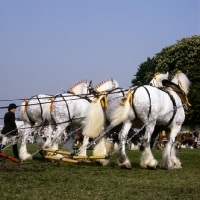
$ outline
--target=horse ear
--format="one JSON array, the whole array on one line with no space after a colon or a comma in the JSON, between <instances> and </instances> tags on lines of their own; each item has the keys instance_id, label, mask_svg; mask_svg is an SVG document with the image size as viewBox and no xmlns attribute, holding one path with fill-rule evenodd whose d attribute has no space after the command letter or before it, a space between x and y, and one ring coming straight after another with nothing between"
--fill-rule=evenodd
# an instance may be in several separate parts
<instances>
[{"instance_id":1,"label":"horse ear","mask_svg":"<svg viewBox=\"0 0 200 200\"><path fill-rule=\"evenodd\" d=\"M89 85L90 87L92 84L92 80L90 80Z\"/></svg>"},{"instance_id":2,"label":"horse ear","mask_svg":"<svg viewBox=\"0 0 200 200\"><path fill-rule=\"evenodd\" d=\"M110 80L113 82L113 78L111 76Z\"/></svg>"}]
</instances>

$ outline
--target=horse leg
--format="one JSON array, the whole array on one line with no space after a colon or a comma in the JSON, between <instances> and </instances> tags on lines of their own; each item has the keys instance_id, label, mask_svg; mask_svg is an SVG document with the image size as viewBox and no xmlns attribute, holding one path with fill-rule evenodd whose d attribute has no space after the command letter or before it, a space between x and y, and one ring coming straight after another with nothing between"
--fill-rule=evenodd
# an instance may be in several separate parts
<instances>
[{"instance_id":1,"label":"horse leg","mask_svg":"<svg viewBox=\"0 0 200 200\"><path fill-rule=\"evenodd\" d=\"M52 143L52 138L53 130L55 130L55 125L49 125L49 126L44 132L44 133L46 140L44 144L42 145L46 148L47 148L51 147Z\"/></svg>"},{"instance_id":2,"label":"horse leg","mask_svg":"<svg viewBox=\"0 0 200 200\"><path fill-rule=\"evenodd\" d=\"M74 142L75 144L76 137L76 133L74 132L72 133L70 133L70 135L66 140L62 148L62 150L72 152L73 153L74 152L73 147Z\"/></svg>"},{"instance_id":3,"label":"horse leg","mask_svg":"<svg viewBox=\"0 0 200 200\"><path fill-rule=\"evenodd\" d=\"M180 160L176 157L175 148L174 149L175 145L175 143L174 145L176 135L179 133L180 129L180 127L172 129L171 130L168 141L163 151L163 153L161 163L161 167L165 169L172 169L176 168L177 169L182 168L181 165L181 164Z\"/></svg>"},{"instance_id":4,"label":"horse leg","mask_svg":"<svg viewBox=\"0 0 200 200\"><path fill-rule=\"evenodd\" d=\"M28 143L28 136L30 131L25 131L27 132L21 133L23 134L22 136L22 140L21 145L19 151L19 156L21 160L32 160L32 157L30 153L29 154L27 148L26 144Z\"/></svg>"},{"instance_id":5,"label":"horse leg","mask_svg":"<svg viewBox=\"0 0 200 200\"><path fill-rule=\"evenodd\" d=\"M94 148L93 152L93 156L105 156L105 159L98 159L97 158L96 163L98 163L103 166L107 166L109 163L109 158L106 158L106 155L107 157L109 152L111 149L111 145L112 147L110 140L107 138L102 138Z\"/></svg>"},{"instance_id":6,"label":"horse leg","mask_svg":"<svg viewBox=\"0 0 200 200\"><path fill-rule=\"evenodd\" d=\"M58 145L61 137L65 129L69 124L67 123L62 123L64 124L59 124L57 127L57 129L54 135L54 137L51 143L52 145L51 149L56 150L58 150ZM57 157L62 157L64 156L60 154L56 154Z\"/></svg>"},{"instance_id":7,"label":"horse leg","mask_svg":"<svg viewBox=\"0 0 200 200\"><path fill-rule=\"evenodd\" d=\"M146 126L145 135L143 141L144 151L142 153L140 165L143 168L147 168L147 167L151 168L156 169L156 167L158 163L157 159L156 161L151 151L150 141L151 137L151 133L154 131L155 123L151 123L150 125Z\"/></svg>"},{"instance_id":8,"label":"horse leg","mask_svg":"<svg viewBox=\"0 0 200 200\"><path fill-rule=\"evenodd\" d=\"M79 149L79 153L80 151L79 156L86 156L87 154L87 146L89 143L89 137L85 136L84 135L83 143L81 147Z\"/></svg>"},{"instance_id":9,"label":"horse leg","mask_svg":"<svg viewBox=\"0 0 200 200\"><path fill-rule=\"evenodd\" d=\"M180 160L176 157L176 153L175 144L173 144L171 151L171 159L174 164L174 168L177 169L183 168L181 166L181 164Z\"/></svg>"},{"instance_id":10,"label":"horse leg","mask_svg":"<svg viewBox=\"0 0 200 200\"><path fill-rule=\"evenodd\" d=\"M125 148L126 141L128 133L128 132L130 129L132 125L131 121L130 120L126 120L126 122L124 122L122 129L119 134L119 141L120 139L119 148L117 154L118 164L121 168L130 169L132 168L131 164L129 160L126 155Z\"/></svg>"}]
</instances>

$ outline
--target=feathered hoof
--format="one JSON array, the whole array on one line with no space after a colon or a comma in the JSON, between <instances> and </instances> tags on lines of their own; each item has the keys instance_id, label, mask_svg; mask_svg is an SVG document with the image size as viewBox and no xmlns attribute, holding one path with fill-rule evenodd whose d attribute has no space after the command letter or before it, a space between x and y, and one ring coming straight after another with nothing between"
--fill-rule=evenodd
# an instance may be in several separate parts
<instances>
[{"instance_id":1,"label":"feathered hoof","mask_svg":"<svg viewBox=\"0 0 200 200\"><path fill-rule=\"evenodd\" d=\"M146 169L147 167L147 165L143 162L141 162L140 165L141 168Z\"/></svg>"},{"instance_id":2,"label":"feathered hoof","mask_svg":"<svg viewBox=\"0 0 200 200\"><path fill-rule=\"evenodd\" d=\"M168 170L173 170L174 168L174 166L171 166L166 169Z\"/></svg>"},{"instance_id":3,"label":"feathered hoof","mask_svg":"<svg viewBox=\"0 0 200 200\"><path fill-rule=\"evenodd\" d=\"M156 167L158 163L155 159L150 162L145 162L141 161L140 166L142 168L155 169L156 169Z\"/></svg>"},{"instance_id":4,"label":"feathered hoof","mask_svg":"<svg viewBox=\"0 0 200 200\"><path fill-rule=\"evenodd\" d=\"M158 163L156 160L154 160L146 166L150 169L156 169L156 167Z\"/></svg>"},{"instance_id":5,"label":"feathered hoof","mask_svg":"<svg viewBox=\"0 0 200 200\"><path fill-rule=\"evenodd\" d=\"M123 169L132 169L132 166L128 158L127 157L123 163L118 162L120 161L118 159L117 162L120 168Z\"/></svg>"},{"instance_id":6,"label":"feathered hoof","mask_svg":"<svg viewBox=\"0 0 200 200\"><path fill-rule=\"evenodd\" d=\"M162 165L162 163L160 167L163 169L169 170L173 170L174 169L174 165L170 165L166 166L168 165Z\"/></svg>"},{"instance_id":7,"label":"feathered hoof","mask_svg":"<svg viewBox=\"0 0 200 200\"><path fill-rule=\"evenodd\" d=\"M182 167L180 166L175 165L174 168L175 169L182 169Z\"/></svg>"},{"instance_id":8,"label":"feathered hoof","mask_svg":"<svg viewBox=\"0 0 200 200\"><path fill-rule=\"evenodd\" d=\"M181 165L174 165L176 164L167 166L166 170L167 168L167 170L180 169L182 168Z\"/></svg>"},{"instance_id":9,"label":"feathered hoof","mask_svg":"<svg viewBox=\"0 0 200 200\"><path fill-rule=\"evenodd\" d=\"M32 160L33 158L31 154L27 153L23 154L20 154L19 156L21 160Z\"/></svg>"},{"instance_id":10,"label":"feathered hoof","mask_svg":"<svg viewBox=\"0 0 200 200\"><path fill-rule=\"evenodd\" d=\"M105 166L107 166L109 164L109 160L107 159L99 159L94 162L98 165Z\"/></svg>"}]
</instances>

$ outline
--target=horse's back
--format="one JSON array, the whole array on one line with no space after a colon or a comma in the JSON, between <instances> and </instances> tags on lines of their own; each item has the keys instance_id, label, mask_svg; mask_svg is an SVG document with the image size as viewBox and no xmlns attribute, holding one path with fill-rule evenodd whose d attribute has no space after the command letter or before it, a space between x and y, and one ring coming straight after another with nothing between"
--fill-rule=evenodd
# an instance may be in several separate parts
<instances>
[{"instance_id":1,"label":"horse's back","mask_svg":"<svg viewBox=\"0 0 200 200\"><path fill-rule=\"evenodd\" d=\"M52 98L52 96L43 94L39 94L41 95L37 95L30 99L28 103L27 110L28 114L31 119L32 120L36 122L38 122L42 120L44 116L44 113L48 111L49 113L50 111L50 98Z\"/></svg>"},{"instance_id":2,"label":"horse's back","mask_svg":"<svg viewBox=\"0 0 200 200\"><path fill-rule=\"evenodd\" d=\"M158 88L146 85L147 86L142 86L138 88L135 92L133 96L133 102L135 111L139 119L140 119L144 122L142 123L146 123L150 120L156 120L157 125L163 125L168 123L173 116L174 112L174 102L178 107L180 104L180 99L179 99L175 97L174 99L176 99L178 103L178 105L171 99L169 94L166 92ZM176 111L176 115L177 113L181 115L182 115L183 110L179 109Z\"/></svg>"},{"instance_id":3,"label":"horse's back","mask_svg":"<svg viewBox=\"0 0 200 200\"><path fill-rule=\"evenodd\" d=\"M86 116L86 112L90 104L91 103L87 100L83 98L80 98L72 95L67 97L61 98L63 97L56 98L56 101L53 103L52 110L51 114L55 122L65 121L69 121L69 123L72 119L75 121L82 121L82 119L81 118Z\"/></svg>"}]
</instances>

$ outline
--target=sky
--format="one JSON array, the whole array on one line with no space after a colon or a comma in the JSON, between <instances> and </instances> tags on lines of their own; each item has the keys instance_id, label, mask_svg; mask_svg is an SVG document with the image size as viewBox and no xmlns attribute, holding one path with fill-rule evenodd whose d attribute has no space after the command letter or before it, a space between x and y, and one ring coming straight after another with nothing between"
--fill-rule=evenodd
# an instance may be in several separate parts
<instances>
[{"instance_id":1,"label":"sky","mask_svg":"<svg viewBox=\"0 0 200 200\"><path fill-rule=\"evenodd\" d=\"M23 102L14 99L29 98L34 95L39 94L49 94L54 95L62 92L60 87L66 90L71 86L82 80L92 80L94 86L103 81L111 77L118 81L120 87L128 89L141 63L146 61L148 57L152 58L155 54L160 52L164 47L173 45L183 38L196 35L200 35L200 0L150 0L50 0L0 0L0 107L7 106L11 103L19 105ZM0 118L7 112L7 109L0 109ZM0 125L4 120L0 119ZM14 100L12 101L1 101L3 100Z\"/></svg>"}]
</instances>

